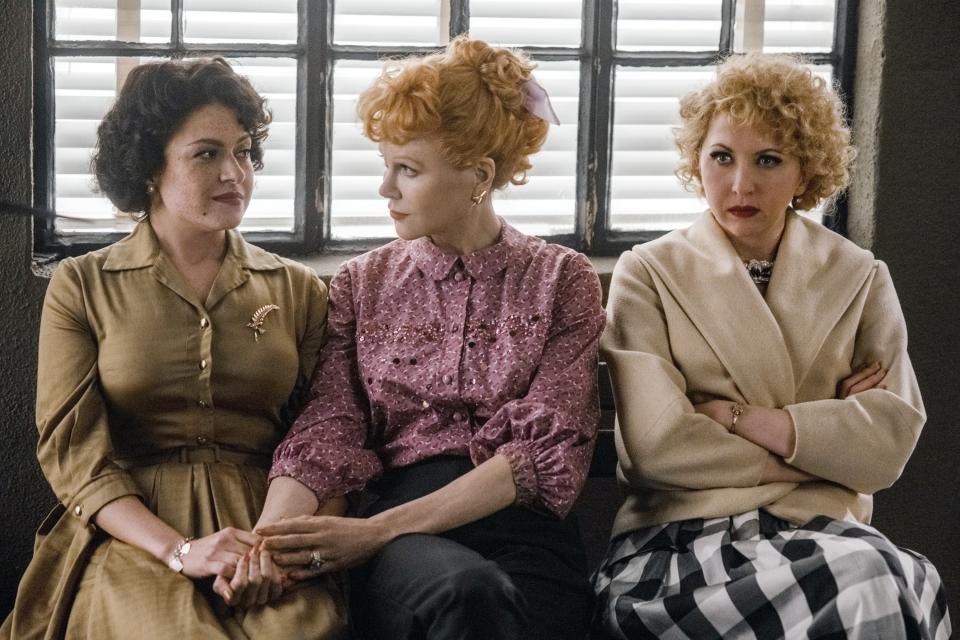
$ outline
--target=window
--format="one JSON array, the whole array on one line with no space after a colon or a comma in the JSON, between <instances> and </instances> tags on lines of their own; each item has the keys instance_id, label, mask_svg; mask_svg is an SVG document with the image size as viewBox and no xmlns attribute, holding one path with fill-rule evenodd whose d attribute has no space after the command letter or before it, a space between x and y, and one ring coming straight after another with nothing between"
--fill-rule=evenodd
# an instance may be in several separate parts
<instances>
[{"instance_id":1,"label":"window","mask_svg":"<svg viewBox=\"0 0 960 640\"><path fill-rule=\"evenodd\" d=\"M461 33L526 50L539 66L536 75L549 92L562 124L552 128L544 148L535 158L528 185L508 188L497 196L497 212L522 230L596 254L610 254L689 222L705 205L681 189L673 173L676 158L670 130L676 124L678 96L710 79L717 56L748 49L802 52L819 73L838 78L845 89L851 85L855 1L847 0L473 0L272 0L51 0L37 4L37 24L45 25L46 37L37 42L36 172L38 204L87 220L38 221L38 250L78 253L118 239L133 224L93 191L89 163L96 127L130 68L147 60L220 54L228 58L268 99L274 118L266 146L265 169L257 175L254 196L241 228L251 240L278 252L293 254L371 248L394 236L377 191L383 164L355 121L355 97L377 74L381 58L433 51Z\"/></svg>"}]
</instances>

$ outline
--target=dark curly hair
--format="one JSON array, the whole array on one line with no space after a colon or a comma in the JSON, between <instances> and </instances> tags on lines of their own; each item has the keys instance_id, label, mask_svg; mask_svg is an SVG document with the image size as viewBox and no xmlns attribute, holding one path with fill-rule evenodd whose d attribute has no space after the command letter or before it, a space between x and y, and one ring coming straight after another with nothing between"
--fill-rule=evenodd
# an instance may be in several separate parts
<instances>
[{"instance_id":1,"label":"dark curly hair","mask_svg":"<svg viewBox=\"0 0 960 640\"><path fill-rule=\"evenodd\" d=\"M165 147L181 123L197 109L212 104L219 104L235 111L239 122L252 139L250 156L255 170L263 169L263 144L272 117L263 99L246 78L237 74L222 57L141 64L130 72L115 102L97 129L97 143L92 162L92 166L98 188L121 212L149 214L150 197L147 192L147 182L163 169Z\"/></svg>"}]
</instances>

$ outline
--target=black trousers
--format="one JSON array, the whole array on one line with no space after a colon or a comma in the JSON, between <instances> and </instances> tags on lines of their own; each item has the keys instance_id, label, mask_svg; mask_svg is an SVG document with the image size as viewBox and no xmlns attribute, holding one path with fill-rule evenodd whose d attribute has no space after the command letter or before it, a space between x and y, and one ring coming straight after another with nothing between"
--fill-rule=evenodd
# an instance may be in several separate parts
<instances>
[{"instance_id":1,"label":"black trousers","mask_svg":"<svg viewBox=\"0 0 960 640\"><path fill-rule=\"evenodd\" d=\"M351 618L355 636L364 640L465 640L469 639L582 640L586 637L594 595L588 579L587 564L574 517L561 520L513 505L483 519L439 535L408 534L391 541L372 560L351 572ZM390 472L369 487L372 499L357 515L370 516L435 491L473 468L469 458L440 457Z\"/></svg>"}]
</instances>

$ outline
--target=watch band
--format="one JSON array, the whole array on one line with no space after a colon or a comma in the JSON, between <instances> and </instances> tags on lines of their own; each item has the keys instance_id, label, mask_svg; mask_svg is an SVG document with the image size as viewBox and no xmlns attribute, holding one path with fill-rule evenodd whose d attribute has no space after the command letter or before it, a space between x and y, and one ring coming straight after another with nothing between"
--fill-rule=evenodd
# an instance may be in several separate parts
<instances>
[{"instance_id":1,"label":"watch band","mask_svg":"<svg viewBox=\"0 0 960 640\"><path fill-rule=\"evenodd\" d=\"M190 552L192 537L187 537L180 541L175 548L171 557L168 561L168 567L172 570L178 573L183 570L183 558Z\"/></svg>"}]
</instances>

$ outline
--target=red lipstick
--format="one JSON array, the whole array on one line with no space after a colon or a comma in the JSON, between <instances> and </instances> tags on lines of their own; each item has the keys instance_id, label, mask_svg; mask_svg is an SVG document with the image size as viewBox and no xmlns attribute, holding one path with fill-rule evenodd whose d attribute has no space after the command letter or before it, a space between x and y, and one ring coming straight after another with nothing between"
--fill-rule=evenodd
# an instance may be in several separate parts
<instances>
[{"instance_id":1,"label":"red lipstick","mask_svg":"<svg viewBox=\"0 0 960 640\"><path fill-rule=\"evenodd\" d=\"M760 212L758 208L751 206L735 206L727 209L728 212L737 217L744 218L748 218L753 216Z\"/></svg>"}]
</instances>

